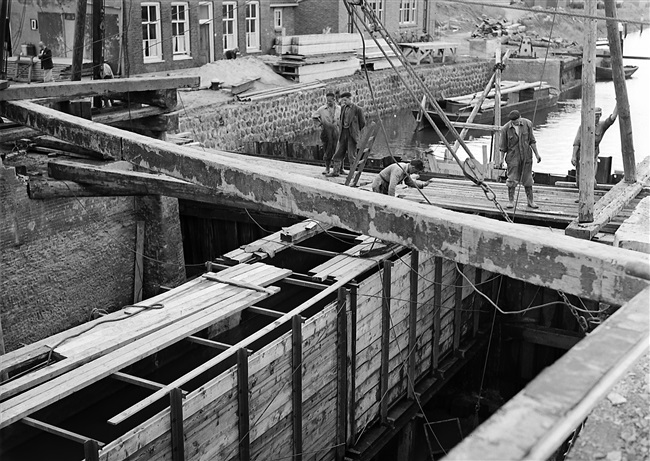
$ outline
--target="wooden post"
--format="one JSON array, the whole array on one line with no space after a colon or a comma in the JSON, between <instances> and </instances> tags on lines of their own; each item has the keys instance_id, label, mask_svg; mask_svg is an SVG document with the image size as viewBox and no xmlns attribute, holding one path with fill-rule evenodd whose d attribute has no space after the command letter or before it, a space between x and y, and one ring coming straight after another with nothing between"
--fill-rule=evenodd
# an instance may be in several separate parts
<instances>
[{"instance_id":1,"label":"wooden post","mask_svg":"<svg viewBox=\"0 0 650 461\"><path fill-rule=\"evenodd\" d=\"M348 425L348 443L353 443L356 433L356 406L355 402L356 396L356 379L357 357L357 308L358 288L356 285L352 285L349 292L350 327L348 333L350 340L349 349L350 359L349 396L349 402L352 403L348 405L349 414Z\"/></svg>"},{"instance_id":2,"label":"wooden post","mask_svg":"<svg viewBox=\"0 0 650 461\"><path fill-rule=\"evenodd\" d=\"M9 16L10 6L10 2L7 0L1 0L0 5L0 42L2 45L0 48L0 79L6 79L6 62L7 54L6 50L11 44L6 42L7 34L7 19L10 15Z\"/></svg>"},{"instance_id":3,"label":"wooden post","mask_svg":"<svg viewBox=\"0 0 650 461\"><path fill-rule=\"evenodd\" d=\"M182 391L178 388L173 388L170 393L170 408L171 430L172 461L184 461L185 457L184 437L183 416L183 406L182 402L183 396Z\"/></svg>"},{"instance_id":4,"label":"wooden post","mask_svg":"<svg viewBox=\"0 0 650 461\"><path fill-rule=\"evenodd\" d=\"M4 355L6 353L2 325L1 318L1 314L0 317L0 356ZM4 381L8 380L9 377L7 372L3 369L0 373L0 383L4 382Z\"/></svg>"},{"instance_id":5,"label":"wooden post","mask_svg":"<svg viewBox=\"0 0 650 461\"><path fill-rule=\"evenodd\" d=\"M97 441L93 439L88 439L84 444L84 453L85 461L99 461L99 445Z\"/></svg>"},{"instance_id":6,"label":"wooden post","mask_svg":"<svg viewBox=\"0 0 650 461\"><path fill-rule=\"evenodd\" d=\"M581 137L580 151L579 199L578 222L593 222L594 197L595 139L594 109L595 103L595 71L596 49L596 20L590 19L585 19L585 34L582 69L582 77L583 81L582 92ZM587 1L585 5L585 14L591 16L596 15L596 2Z\"/></svg>"},{"instance_id":7,"label":"wooden post","mask_svg":"<svg viewBox=\"0 0 650 461\"><path fill-rule=\"evenodd\" d=\"M409 461L413 459L414 449L413 451L414 435L414 425L416 420L413 419L406 423L406 424L399 433L397 439L397 456L396 461Z\"/></svg>"},{"instance_id":8,"label":"wooden post","mask_svg":"<svg viewBox=\"0 0 650 461\"><path fill-rule=\"evenodd\" d=\"M633 183L637 181L634 146L633 142L631 118L623 65L622 48L621 38L618 29L618 23L613 20L607 20L607 32L610 50L612 71L617 104L621 142L622 155L624 170L624 180L628 183ZM616 19L617 15L616 10L615 0L605 0L605 12L607 17Z\"/></svg>"},{"instance_id":9,"label":"wooden post","mask_svg":"<svg viewBox=\"0 0 650 461\"><path fill-rule=\"evenodd\" d=\"M301 315L295 315L292 319L292 392L293 434L293 460L302 461L303 443L303 426L302 387L302 319Z\"/></svg>"},{"instance_id":10,"label":"wooden post","mask_svg":"<svg viewBox=\"0 0 650 461\"><path fill-rule=\"evenodd\" d=\"M494 118L494 126L501 126L501 110L500 106L501 96L501 92L500 88L501 82L501 41L501 37L497 37L498 41L497 42L495 57L495 95ZM493 137L494 142L493 145L493 153L494 162L497 167L501 167L503 160L501 157L500 144L500 132L495 130Z\"/></svg>"},{"instance_id":11,"label":"wooden post","mask_svg":"<svg viewBox=\"0 0 650 461\"><path fill-rule=\"evenodd\" d=\"M248 349L241 347L237 352L237 367L238 389L238 418L239 440L239 461L250 461L250 444L249 393L248 370Z\"/></svg>"},{"instance_id":12,"label":"wooden post","mask_svg":"<svg viewBox=\"0 0 650 461\"><path fill-rule=\"evenodd\" d=\"M135 247L136 251L135 256L133 301L134 304L143 300L143 262L145 225L145 221L136 221L136 238Z\"/></svg>"},{"instance_id":13,"label":"wooden post","mask_svg":"<svg viewBox=\"0 0 650 461\"><path fill-rule=\"evenodd\" d=\"M482 269L476 267L475 272L475 281L474 283L478 292L474 292L473 313L472 311L473 319L473 337L477 336L480 324L480 309L484 298L480 295L480 291L482 286Z\"/></svg>"},{"instance_id":14,"label":"wooden post","mask_svg":"<svg viewBox=\"0 0 650 461\"><path fill-rule=\"evenodd\" d=\"M435 257L434 278L434 314L433 323L432 346L432 361L431 372L433 373L437 370L439 365L440 351L441 321L442 299L442 269L443 257Z\"/></svg>"},{"instance_id":15,"label":"wooden post","mask_svg":"<svg viewBox=\"0 0 650 461\"><path fill-rule=\"evenodd\" d=\"M392 267L392 261L385 261L383 265L382 307L381 320L381 354L380 377L380 421L383 425L387 423L388 407L387 395L388 391L389 358L390 330L391 279Z\"/></svg>"},{"instance_id":16,"label":"wooden post","mask_svg":"<svg viewBox=\"0 0 650 461\"><path fill-rule=\"evenodd\" d=\"M84 45L84 37L86 16L87 4L87 0L77 0L77 6L75 20L74 38L73 45L71 81L77 81L81 80L82 72Z\"/></svg>"},{"instance_id":17,"label":"wooden post","mask_svg":"<svg viewBox=\"0 0 650 461\"><path fill-rule=\"evenodd\" d=\"M457 264L458 269L455 280L455 291L454 314L454 323L453 346L453 351L456 352L459 350L462 324L462 296L464 279L461 274L465 267L461 264Z\"/></svg>"},{"instance_id":18,"label":"wooden post","mask_svg":"<svg viewBox=\"0 0 650 461\"><path fill-rule=\"evenodd\" d=\"M347 321L346 304L347 290L342 287L338 289L337 308L337 357L338 361L337 372L337 414L336 461L343 461L345 457L347 429L346 426L347 416L347 400L348 396L347 387Z\"/></svg>"},{"instance_id":19,"label":"wooden post","mask_svg":"<svg viewBox=\"0 0 650 461\"><path fill-rule=\"evenodd\" d=\"M92 0L92 35L93 39L92 46L93 70L93 79L98 80L102 78L102 73L104 57L104 48L105 24L104 20L105 10L104 0ZM94 107L101 107L102 103L102 97L93 97L93 103Z\"/></svg>"},{"instance_id":20,"label":"wooden post","mask_svg":"<svg viewBox=\"0 0 650 461\"><path fill-rule=\"evenodd\" d=\"M415 350L417 343L417 316L418 294L419 268L419 252L416 250L412 250L411 255L410 268L410 293L409 316L409 328L408 353L407 389L408 398L415 399L414 390L415 381L416 377L415 362L416 355Z\"/></svg>"}]
</instances>

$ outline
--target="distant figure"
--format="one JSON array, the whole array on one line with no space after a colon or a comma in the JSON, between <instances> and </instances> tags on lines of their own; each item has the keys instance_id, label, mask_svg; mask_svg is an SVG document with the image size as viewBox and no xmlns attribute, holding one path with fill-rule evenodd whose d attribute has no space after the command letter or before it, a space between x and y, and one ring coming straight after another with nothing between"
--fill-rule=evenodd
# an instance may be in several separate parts
<instances>
[{"instance_id":1,"label":"distant figure","mask_svg":"<svg viewBox=\"0 0 650 461\"><path fill-rule=\"evenodd\" d=\"M341 114L341 108L336 102L334 93L328 92L326 95L326 103L320 107L312 114L312 118L321 126L321 133L320 137L322 142L324 153L325 171L322 173L326 175L330 173L331 162L337 147L337 142L339 135L338 124Z\"/></svg>"},{"instance_id":2,"label":"distant figure","mask_svg":"<svg viewBox=\"0 0 650 461\"><path fill-rule=\"evenodd\" d=\"M372 184L372 191L391 196L395 196L396 186L403 181L407 186L422 189L429 183L412 178L411 175L424 171L424 165L422 161L418 159L414 159L408 163L404 162L400 163L394 163L383 169L375 178Z\"/></svg>"},{"instance_id":3,"label":"distant figure","mask_svg":"<svg viewBox=\"0 0 650 461\"><path fill-rule=\"evenodd\" d=\"M344 159L347 153L348 160L351 168L357 154L357 146L360 136L362 130L365 126L365 118L361 108L351 102L351 93L345 92L341 94L341 113L339 125L340 132L336 151L333 160L333 171L327 174L327 176L334 177L344 173L343 168Z\"/></svg>"},{"instance_id":4,"label":"distant figure","mask_svg":"<svg viewBox=\"0 0 650 461\"><path fill-rule=\"evenodd\" d=\"M54 81L52 73L53 65L52 56L52 52L41 40L39 43L39 49L38 58L41 62L41 67L43 70L43 79L44 83L50 82Z\"/></svg>"},{"instance_id":5,"label":"distant figure","mask_svg":"<svg viewBox=\"0 0 650 461\"><path fill-rule=\"evenodd\" d=\"M236 59L239 51L238 48L234 48L234 49L225 51L225 58L228 59Z\"/></svg>"},{"instance_id":6,"label":"distant figure","mask_svg":"<svg viewBox=\"0 0 650 461\"><path fill-rule=\"evenodd\" d=\"M112 79L114 78L114 74L110 65L105 60L100 71L100 75L102 79Z\"/></svg>"},{"instance_id":7,"label":"distant figure","mask_svg":"<svg viewBox=\"0 0 650 461\"><path fill-rule=\"evenodd\" d=\"M611 115L601 122L602 110L599 106L595 108L595 130L594 169L594 175L597 171L597 161L599 154L599 145L605 133L613 124L617 118L617 106L616 104ZM580 168L581 124L577 132L573 145L573 153L571 161L572 165L576 167L576 184L579 184Z\"/></svg>"},{"instance_id":8,"label":"distant figure","mask_svg":"<svg viewBox=\"0 0 650 461\"><path fill-rule=\"evenodd\" d=\"M529 207L534 209L538 208L534 201L533 193L532 158L531 152L535 154L538 163L542 161L537 149L531 121L521 117L519 111L513 109L508 116L509 120L501 129L501 140L500 150L505 153L505 160L507 164L507 175L508 201L507 208L514 208L515 188L520 182L524 187Z\"/></svg>"}]
</instances>

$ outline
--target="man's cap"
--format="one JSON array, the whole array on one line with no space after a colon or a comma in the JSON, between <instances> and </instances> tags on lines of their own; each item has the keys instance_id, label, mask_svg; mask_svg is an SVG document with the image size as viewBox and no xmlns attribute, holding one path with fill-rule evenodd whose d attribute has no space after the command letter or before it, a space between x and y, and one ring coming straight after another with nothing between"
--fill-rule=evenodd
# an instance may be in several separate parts
<instances>
[{"instance_id":1,"label":"man's cap","mask_svg":"<svg viewBox=\"0 0 650 461\"><path fill-rule=\"evenodd\" d=\"M602 115L602 108L598 107L595 107L595 114L598 115Z\"/></svg>"},{"instance_id":2,"label":"man's cap","mask_svg":"<svg viewBox=\"0 0 650 461\"><path fill-rule=\"evenodd\" d=\"M520 118L520 113L518 110L514 110L509 113L508 118L511 120L516 120Z\"/></svg>"},{"instance_id":3,"label":"man's cap","mask_svg":"<svg viewBox=\"0 0 650 461\"><path fill-rule=\"evenodd\" d=\"M421 159L414 159L410 161L410 165L414 167L417 171L423 171L424 169L424 165Z\"/></svg>"},{"instance_id":4,"label":"man's cap","mask_svg":"<svg viewBox=\"0 0 650 461\"><path fill-rule=\"evenodd\" d=\"M326 93L326 97L332 96L330 97L335 97L335 94L332 92L330 91Z\"/></svg>"},{"instance_id":5,"label":"man's cap","mask_svg":"<svg viewBox=\"0 0 650 461\"><path fill-rule=\"evenodd\" d=\"M350 92L345 92L340 95L341 99L342 98L346 97L349 98L352 96Z\"/></svg>"}]
</instances>

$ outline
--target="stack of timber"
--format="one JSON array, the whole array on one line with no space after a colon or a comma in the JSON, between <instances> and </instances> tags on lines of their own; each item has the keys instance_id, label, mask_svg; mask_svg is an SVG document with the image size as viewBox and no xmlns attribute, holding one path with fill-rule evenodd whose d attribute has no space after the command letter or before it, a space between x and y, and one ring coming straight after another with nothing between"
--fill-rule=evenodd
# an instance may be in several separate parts
<instances>
[{"instance_id":1,"label":"stack of timber","mask_svg":"<svg viewBox=\"0 0 650 461\"><path fill-rule=\"evenodd\" d=\"M265 99L294 93L324 87L326 84L319 82L310 82L308 83L297 84L286 87L282 87L253 91L246 91L236 95L237 99L240 101L256 101Z\"/></svg>"},{"instance_id":2,"label":"stack of timber","mask_svg":"<svg viewBox=\"0 0 650 461\"><path fill-rule=\"evenodd\" d=\"M357 51L357 56L361 62L361 65L366 67L371 70L379 70L391 68L391 62L396 67L400 67L402 64L394 52L389 47L384 39L377 39L377 43L373 40L364 40L364 44ZM388 57L388 60L384 55L384 51Z\"/></svg>"},{"instance_id":3,"label":"stack of timber","mask_svg":"<svg viewBox=\"0 0 650 461\"><path fill-rule=\"evenodd\" d=\"M285 77L301 83L307 83L315 81L352 75L360 68L359 60L355 55L356 50L360 47L360 38L355 34L316 34L312 35L288 36L281 37L281 42L277 47L277 51L281 56L281 60L274 64L275 71Z\"/></svg>"},{"instance_id":4,"label":"stack of timber","mask_svg":"<svg viewBox=\"0 0 650 461\"><path fill-rule=\"evenodd\" d=\"M54 81L70 80L71 74L72 58L54 58L53 60L53 66L52 73ZM29 58L21 55L16 57L9 57L7 60L7 76L9 80L26 81L24 78L24 73L20 72L19 67L18 62L25 62ZM43 82L43 70L40 61L36 58L32 58L31 82ZM82 77L92 77L92 61L84 60L82 66Z\"/></svg>"}]
</instances>

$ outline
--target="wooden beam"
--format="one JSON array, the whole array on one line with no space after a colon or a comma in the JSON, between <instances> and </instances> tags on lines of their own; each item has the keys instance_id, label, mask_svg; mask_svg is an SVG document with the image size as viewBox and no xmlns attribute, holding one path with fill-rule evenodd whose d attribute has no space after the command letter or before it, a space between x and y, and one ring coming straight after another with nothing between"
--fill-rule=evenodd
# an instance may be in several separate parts
<instances>
[{"instance_id":1,"label":"wooden beam","mask_svg":"<svg viewBox=\"0 0 650 461\"><path fill-rule=\"evenodd\" d=\"M84 461L99 461L99 445L97 441L92 439L88 439L84 444Z\"/></svg>"},{"instance_id":2,"label":"wooden beam","mask_svg":"<svg viewBox=\"0 0 650 461\"><path fill-rule=\"evenodd\" d=\"M433 318L432 333L432 359L431 372L434 373L439 369L440 353L441 321L442 301L442 268L443 258L439 257L435 257L434 278Z\"/></svg>"},{"instance_id":3,"label":"wooden beam","mask_svg":"<svg viewBox=\"0 0 650 461\"><path fill-rule=\"evenodd\" d=\"M462 324L462 299L464 278L461 273L462 273L465 267L461 264L457 264L456 270L455 285L454 308L453 316L454 328L452 350L457 353L460 347L460 343Z\"/></svg>"},{"instance_id":4,"label":"wooden beam","mask_svg":"<svg viewBox=\"0 0 650 461\"><path fill-rule=\"evenodd\" d=\"M200 84L200 76L182 76L177 77L131 78L126 78L86 81L59 82L55 85L45 85L13 86L4 90L0 91L0 101L13 101L49 98L66 99L70 100L87 96L97 96L108 95L112 93L135 93L147 91L187 88L198 88Z\"/></svg>"},{"instance_id":5,"label":"wooden beam","mask_svg":"<svg viewBox=\"0 0 650 461\"><path fill-rule=\"evenodd\" d=\"M565 350L569 350L574 346L583 338L580 334L565 330L539 325L519 325L506 323L502 326L504 334L509 335L526 342L555 348Z\"/></svg>"},{"instance_id":6,"label":"wooden beam","mask_svg":"<svg viewBox=\"0 0 650 461\"><path fill-rule=\"evenodd\" d=\"M388 421L388 395L389 361L390 333L390 325L391 317L390 308L391 304L392 266L392 261L385 261L383 265L382 284L382 300L381 323L381 353L380 376L380 399L379 403L380 411L380 423L385 425Z\"/></svg>"},{"instance_id":7,"label":"wooden beam","mask_svg":"<svg viewBox=\"0 0 650 461\"><path fill-rule=\"evenodd\" d=\"M185 461L185 456L184 434L183 411L183 397L181 389L175 388L170 393L170 415L171 449L172 461Z\"/></svg>"},{"instance_id":8,"label":"wooden beam","mask_svg":"<svg viewBox=\"0 0 650 461\"><path fill-rule=\"evenodd\" d=\"M90 440L90 438L79 434L53 425L30 417L25 417L20 420L20 422L26 425L37 429L78 443L83 444ZM97 442L99 447L103 447L105 445L101 442Z\"/></svg>"},{"instance_id":9,"label":"wooden beam","mask_svg":"<svg viewBox=\"0 0 650 461\"><path fill-rule=\"evenodd\" d=\"M590 240L606 225L613 219L614 219L623 208L640 193L650 180L650 157L646 157L636 168L637 174L637 181L632 183L627 182L623 180L618 183L609 191L595 204L593 217L593 221L588 223L582 223L577 219L568 225L565 230L565 234L569 236Z\"/></svg>"},{"instance_id":10,"label":"wooden beam","mask_svg":"<svg viewBox=\"0 0 650 461\"><path fill-rule=\"evenodd\" d=\"M329 257L332 258L340 255L340 253L332 251L325 250L314 248L304 247L306 246L292 245L291 249L302 252L312 254Z\"/></svg>"},{"instance_id":11,"label":"wooden beam","mask_svg":"<svg viewBox=\"0 0 650 461\"><path fill-rule=\"evenodd\" d=\"M252 306L246 309L249 313L261 315L270 317L274 318L278 318L282 317L285 313L279 311L273 310L268 309L255 306Z\"/></svg>"},{"instance_id":12,"label":"wooden beam","mask_svg":"<svg viewBox=\"0 0 650 461\"><path fill-rule=\"evenodd\" d=\"M337 308L337 407L336 412L337 418L336 441L336 461L344 461L346 449L347 427L347 422L348 412L347 405L348 401L347 372L347 311L346 306L347 290L342 287L338 289Z\"/></svg>"},{"instance_id":13,"label":"wooden beam","mask_svg":"<svg viewBox=\"0 0 650 461\"><path fill-rule=\"evenodd\" d=\"M356 381L357 359L357 316L358 286L353 284L349 289L349 294L350 326L348 333L349 337L349 351L350 357L349 362L350 373L348 390L349 396L348 413L349 411L348 422L348 445L352 444L357 434L356 421Z\"/></svg>"},{"instance_id":14,"label":"wooden beam","mask_svg":"<svg viewBox=\"0 0 650 461\"><path fill-rule=\"evenodd\" d=\"M104 51L105 11L104 0L92 0L92 47L93 75L94 80L102 79L103 66L104 60ZM102 104L102 97L95 97L93 101L93 106L101 108Z\"/></svg>"},{"instance_id":15,"label":"wooden beam","mask_svg":"<svg viewBox=\"0 0 650 461\"><path fill-rule=\"evenodd\" d=\"M43 177L29 176L27 184L27 189L29 197L36 200L47 200L64 198L87 197L139 196L152 195L141 191L135 191L133 186L115 185L106 185L102 186L96 185L84 184L72 181L50 179Z\"/></svg>"},{"instance_id":16,"label":"wooden beam","mask_svg":"<svg viewBox=\"0 0 650 461\"><path fill-rule=\"evenodd\" d=\"M474 283L477 291L473 295L474 297L472 305L473 305L473 310L472 314L473 320L472 336L476 337L478 333L480 324L480 312L484 299L479 294L482 290L482 269L476 267L475 274L475 279Z\"/></svg>"},{"instance_id":17,"label":"wooden beam","mask_svg":"<svg viewBox=\"0 0 650 461\"><path fill-rule=\"evenodd\" d=\"M82 76L83 57L84 49L84 41L87 7L87 0L78 0L76 10L74 32L72 55L71 80L74 81L80 81Z\"/></svg>"},{"instance_id":18,"label":"wooden beam","mask_svg":"<svg viewBox=\"0 0 650 461\"><path fill-rule=\"evenodd\" d=\"M646 288L616 312L580 342L579 346L569 350L551 366L543 371L519 393L502 407L487 421L480 426L450 452L445 459L452 460L480 459L485 460L501 460L548 459L615 384L642 355L646 354L650 337L650 311L648 307L650 288Z\"/></svg>"},{"instance_id":19,"label":"wooden beam","mask_svg":"<svg viewBox=\"0 0 650 461\"><path fill-rule=\"evenodd\" d=\"M237 352L237 375L238 397L238 418L239 460L244 461L250 461L250 425L249 384L248 363L249 357L247 348L239 348Z\"/></svg>"},{"instance_id":20,"label":"wooden beam","mask_svg":"<svg viewBox=\"0 0 650 461\"><path fill-rule=\"evenodd\" d=\"M134 273L133 304L135 304L142 301L143 295L144 267L143 268L144 256L145 230L145 221L137 221L136 224L135 250Z\"/></svg>"},{"instance_id":21,"label":"wooden beam","mask_svg":"<svg viewBox=\"0 0 650 461\"><path fill-rule=\"evenodd\" d=\"M226 350L233 346L225 343L193 336L188 336L186 339L190 342L204 346L213 348L219 350Z\"/></svg>"},{"instance_id":22,"label":"wooden beam","mask_svg":"<svg viewBox=\"0 0 650 461\"><path fill-rule=\"evenodd\" d=\"M615 0L605 0L605 13L607 17L612 19L606 21L607 33L611 58L611 65L618 113L622 155L624 170L624 180L628 183L634 183L637 177L636 170L635 157L630 109L625 79L623 61L621 40L618 29L616 6Z\"/></svg>"},{"instance_id":23,"label":"wooden beam","mask_svg":"<svg viewBox=\"0 0 650 461\"><path fill-rule=\"evenodd\" d=\"M164 387L164 385L153 381L125 373L121 372L116 372L111 375L111 378L134 385L144 388L152 390L158 390Z\"/></svg>"},{"instance_id":24,"label":"wooden beam","mask_svg":"<svg viewBox=\"0 0 650 461\"><path fill-rule=\"evenodd\" d=\"M274 209L316 219L323 222L396 243L521 280L590 299L620 305L647 286L650 279L650 269L646 259L636 253L549 233L545 230L459 213L356 189L352 198L349 188L318 179L293 174L266 164L254 164L240 155L217 151L204 152L156 140L57 112L30 102L11 102L0 104L2 115L15 119L67 141L100 151L120 151L123 158L150 170L167 174L224 193L233 198L262 204Z\"/></svg>"},{"instance_id":25,"label":"wooden beam","mask_svg":"<svg viewBox=\"0 0 650 461\"><path fill-rule=\"evenodd\" d=\"M293 458L297 461L302 461L303 443L303 406L302 402L303 394L302 359L303 361L302 342L302 317L296 314L292 319L292 416L293 438Z\"/></svg>"},{"instance_id":26,"label":"wooden beam","mask_svg":"<svg viewBox=\"0 0 650 461\"><path fill-rule=\"evenodd\" d=\"M585 20L582 72L581 136L579 166L579 197L578 222L592 222L593 218L595 170L595 127L594 123L595 117L595 86L596 46L596 35L597 21L592 19ZM585 13L592 16L596 14L596 3L587 1L585 5Z\"/></svg>"},{"instance_id":27,"label":"wooden beam","mask_svg":"<svg viewBox=\"0 0 650 461\"><path fill-rule=\"evenodd\" d=\"M416 376L415 366L416 362L416 355L415 351L417 344L417 324L419 268L419 252L412 249L410 263L410 281L409 286L410 290L409 303L409 336L407 354L408 352L408 361L406 381L408 398L415 399L414 388Z\"/></svg>"}]
</instances>

